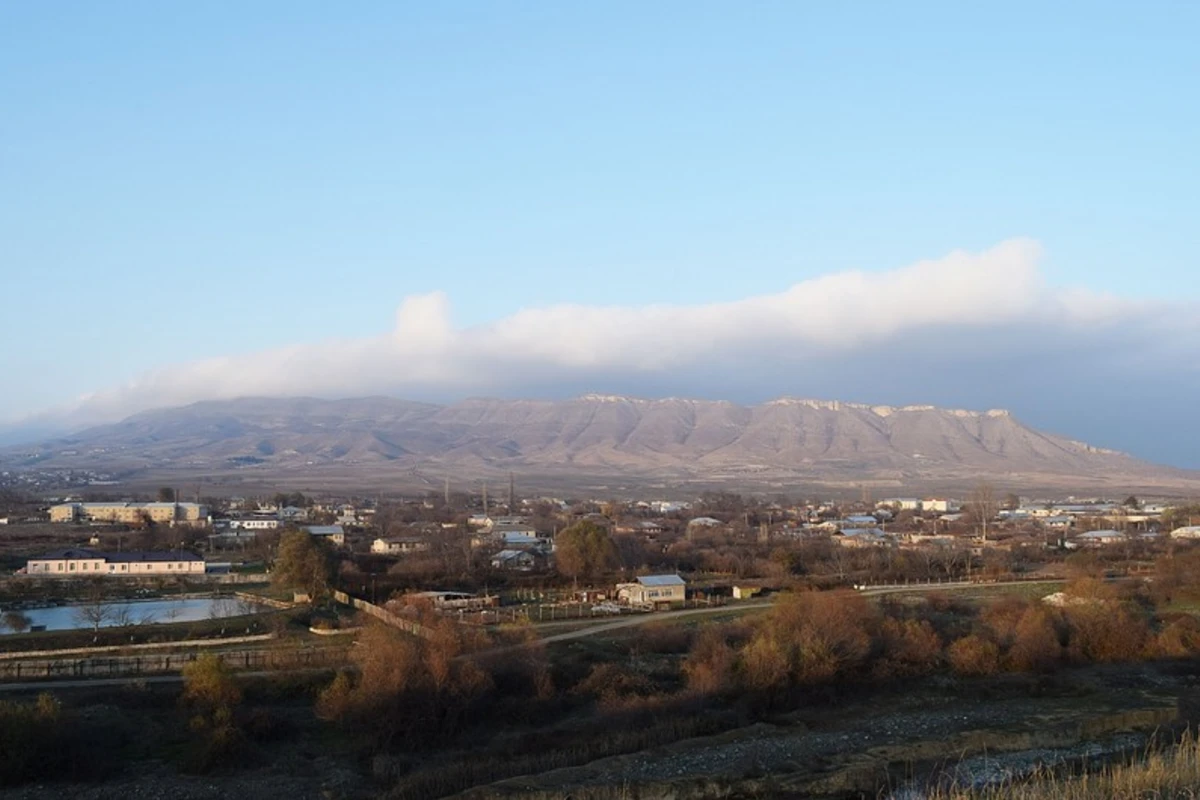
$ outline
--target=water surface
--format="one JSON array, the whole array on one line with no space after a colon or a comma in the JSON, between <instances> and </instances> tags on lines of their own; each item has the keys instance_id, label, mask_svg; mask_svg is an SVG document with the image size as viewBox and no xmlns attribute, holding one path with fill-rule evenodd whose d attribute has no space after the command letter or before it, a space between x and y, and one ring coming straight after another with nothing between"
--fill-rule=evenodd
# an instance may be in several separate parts
<instances>
[{"instance_id":1,"label":"water surface","mask_svg":"<svg viewBox=\"0 0 1200 800\"><path fill-rule=\"evenodd\" d=\"M99 620L99 627L116 627L133 624L155 624L198 621L259 613L266 608L261 604L230 597L190 597L186 598L128 601L94 604L74 604L55 607L23 610L33 626L44 626L47 631L93 629ZM10 632L6 627L0 633Z\"/></svg>"}]
</instances>

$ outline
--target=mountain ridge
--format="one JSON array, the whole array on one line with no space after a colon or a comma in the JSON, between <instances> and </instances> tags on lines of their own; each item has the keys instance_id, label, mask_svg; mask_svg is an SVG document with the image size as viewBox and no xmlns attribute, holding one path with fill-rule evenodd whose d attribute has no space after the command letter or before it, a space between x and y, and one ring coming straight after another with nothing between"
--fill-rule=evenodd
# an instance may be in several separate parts
<instances>
[{"instance_id":1,"label":"mountain ridge","mask_svg":"<svg viewBox=\"0 0 1200 800\"><path fill-rule=\"evenodd\" d=\"M140 412L120 421L35 445L0 449L4 465L13 467L115 469L131 475L183 469L212 474L247 470L319 473L335 469L364 476L407 471L450 474L514 471L539 474L641 476L658 480L736 482L741 479L843 483L871 479L917 484L987 478L1007 483L1200 487L1200 473L1151 464L1123 453L1032 429L1003 408L977 411L923 405L891 406L785 396L751 406L724 401L590 394L566 400L470 398L446 406L381 396L340 399L250 397Z\"/></svg>"}]
</instances>

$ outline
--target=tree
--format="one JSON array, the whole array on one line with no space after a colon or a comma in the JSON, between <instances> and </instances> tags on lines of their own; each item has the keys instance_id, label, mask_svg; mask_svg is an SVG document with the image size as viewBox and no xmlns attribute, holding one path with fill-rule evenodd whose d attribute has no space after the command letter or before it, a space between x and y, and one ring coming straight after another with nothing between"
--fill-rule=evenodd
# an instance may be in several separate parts
<instances>
[{"instance_id":1,"label":"tree","mask_svg":"<svg viewBox=\"0 0 1200 800\"><path fill-rule=\"evenodd\" d=\"M191 756L192 767L203 772L216 765L238 759L244 752L244 736L236 721L236 711L242 700L242 692L229 668L219 656L213 653L204 653L183 668L184 690L180 700L195 712L190 721L190 728L201 737L196 743L197 749Z\"/></svg>"},{"instance_id":2,"label":"tree","mask_svg":"<svg viewBox=\"0 0 1200 800\"><path fill-rule=\"evenodd\" d=\"M184 683L183 701L204 714L214 714L223 709L231 712L241 703L242 693L230 669L218 655L211 653L204 653L191 662L185 665L182 671Z\"/></svg>"},{"instance_id":3,"label":"tree","mask_svg":"<svg viewBox=\"0 0 1200 800\"><path fill-rule=\"evenodd\" d=\"M75 608L74 615L76 620L87 627L91 627L94 633L98 633L99 629L112 621L113 617L113 607L107 598L107 593L102 578L98 578L91 582L87 590L84 601Z\"/></svg>"},{"instance_id":4,"label":"tree","mask_svg":"<svg viewBox=\"0 0 1200 800\"><path fill-rule=\"evenodd\" d=\"M994 487L986 482L980 482L971 494L968 503L968 507L974 520L980 527L983 541L986 542L988 525L995 516L998 510Z\"/></svg>"},{"instance_id":5,"label":"tree","mask_svg":"<svg viewBox=\"0 0 1200 800\"><path fill-rule=\"evenodd\" d=\"M28 630L31 626L32 621L29 616L17 610L9 610L4 613L0 621L4 627L15 633L20 633Z\"/></svg>"},{"instance_id":6,"label":"tree","mask_svg":"<svg viewBox=\"0 0 1200 800\"><path fill-rule=\"evenodd\" d=\"M311 600L316 601L325 595L330 589L335 572L336 558L331 548L326 542L301 531L288 531L281 536L278 551L272 572L272 580L276 585L307 594Z\"/></svg>"},{"instance_id":7,"label":"tree","mask_svg":"<svg viewBox=\"0 0 1200 800\"><path fill-rule=\"evenodd\" d=\"M1126 508L1132 510L1136 510L1140 508L1140 502L1136 495L1131 495L1125 499L1122 504Z\"/></svg>"},{"instance_id":8,"label":"tree","mask_svg":"<svg viewBox=\"0 0 1200 800\"><path fill-rule=\"evenodd\" d=\"M492 676L466 654L465 630L451 621L434 616L421 621L432 631L429 637L417 637L380 623L369 623L357 638L359 643L349 654L358 674L356 679L342 671L318 698L316 710L319 717L340 723L369 736L382 751L398 740L413 749L432 747L458 731L470 721L473 704L493 688Z\"/></svg>"},{"instance_id":9,"label":"tree","mask_svg":"<svg viewBox=\"0 0 1200 800\"><path fill-rule=\"evenodd\" d=\"M615 543L605 527L593 522L584 520L571 526L559 533L555 540L556 561L560 571L574 578L594 576L605 571L619 566L619 553Z\"/></svg>"},{"instance_id":10,"label":"tree","mask_svg":"<svg viewBox=\"0 0 1200 800\"><path fill-rule=\"evenodd\" d=\"M733 648L729 645L723 630L715 626L706 626L697 638L683 666L689 689L705 694L713 694L730 691L735 688L734 679L737 655Z\"/></svg>"},{"instance_id":11,"label":"tree","mask_svg":"<svg viewBox=\"0 0 1200 800\"><path fill-rule=\"evenodd\" d=\"M176 502L177 498L175 489L168 487L160 487L157 491L157 495L156 495L158 502L166 502L171 503Z\"/></svg>"}]
</instances>

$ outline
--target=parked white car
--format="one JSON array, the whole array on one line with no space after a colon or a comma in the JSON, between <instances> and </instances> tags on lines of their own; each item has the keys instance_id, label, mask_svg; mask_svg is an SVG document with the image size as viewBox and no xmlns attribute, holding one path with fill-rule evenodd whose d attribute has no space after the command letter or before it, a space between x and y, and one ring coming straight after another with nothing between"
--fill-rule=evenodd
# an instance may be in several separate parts
<instances>
[{"instance_id":1,"label":"parked white car","mask_svg":"<svg viewBox=\"0 0 1200 800\"><path fill-rule=\"evenodd\" d=\"M592 613L621 614L625 610L623 607L613 603L609 603L600 603L592 606Z\"/></svg>"}]
</instances>

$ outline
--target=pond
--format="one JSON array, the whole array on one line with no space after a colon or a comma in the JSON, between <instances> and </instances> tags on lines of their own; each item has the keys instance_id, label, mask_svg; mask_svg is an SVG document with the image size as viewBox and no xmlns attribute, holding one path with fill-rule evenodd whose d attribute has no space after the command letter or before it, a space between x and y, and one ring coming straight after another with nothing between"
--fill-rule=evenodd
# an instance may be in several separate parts
<instances>
[{"instance_id":1,"label":"pond","mask_svg":"<svg viewBox=\"0 0 1200 800\"><path fill-rule=\"evenodd\" d=\"M33 627L42 626L48 631L87 629L98 627L117 627L125 625L191 622L260 613L268 609L265 605L234 597L186 597L171 599L158 599L91 604L74 604L45 608L27 609L22 612ZM0 621L0 634L12 632Z\"/></svg>"}]
</instances>

